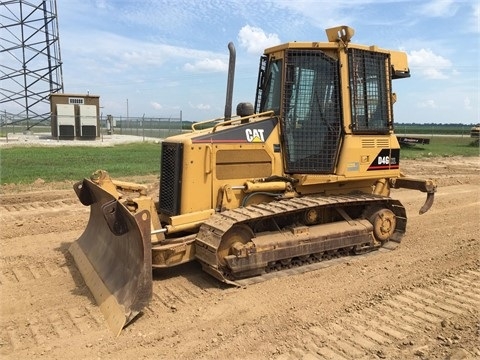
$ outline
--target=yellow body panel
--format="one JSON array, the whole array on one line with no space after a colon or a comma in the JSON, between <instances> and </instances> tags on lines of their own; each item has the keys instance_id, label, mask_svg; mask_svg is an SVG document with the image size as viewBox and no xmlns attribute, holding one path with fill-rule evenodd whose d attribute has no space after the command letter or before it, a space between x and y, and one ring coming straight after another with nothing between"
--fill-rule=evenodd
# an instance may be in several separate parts
<instances>
[{"instance_id":1,"label":"yellow body panel","mask_svg":"<svg viewBox=\"0 0 480 360\"><path fill-rule=\"evenodd\" d=\"M186 216L190 213L200 213L208 218L209 211L213 211L224 195L224 191L228 191L230 195L225 208L233 209L240 206L246 194L246 181L276 176L285 176L282 154L273 152L274 144L280 144L280 130L277 125L265 142L242 144L233 143L205 144L192 144L191 139L210 132L201 131L177 137L185 142L183 178L189 180L183 182L181 187L182 197L180 215L173 217L168 223L175 226L191 220L196 223L203 217ZM293 177L299 180L298 191L304 194L321 192L332 193L343 193L358 189L372 191L378 179L400 177L400 171L397 160L394 155L382 160L393 167L383 170L369 171L369 166L382 149L400 149L396 136L392 133L385 135L345 135L340 146L337 165L333 174L294 174ZM268 190L279 191L272 185ZM241 125L230 125L233 128ZM264 120L260 118L254 121ZM258 198L264 201L264 197Z\"/></svg>"}]
</instances>

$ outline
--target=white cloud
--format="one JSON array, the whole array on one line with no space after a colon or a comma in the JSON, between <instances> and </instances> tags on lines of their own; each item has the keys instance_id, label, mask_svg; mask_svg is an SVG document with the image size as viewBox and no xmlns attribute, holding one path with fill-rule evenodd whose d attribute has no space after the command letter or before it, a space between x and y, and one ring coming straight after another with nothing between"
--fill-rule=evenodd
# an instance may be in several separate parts
<instances>
[{"instance_id":1,"label":"white cloud","mask_svg":"<svg viewBox=\"0 0 480 360\"><path fill-rule=\"evenodd\" d=\"M210 110L211 108L212 107L208 104L195 104L189 103L189 106L194 109L199 110Z\"/></svg>"},{"instance_id":2,"label":"white cloud","mask_svg":"<svg viewBox=\"0 0 480 360\"><path fill-rule=\"evenodd\" d=\"M472 106L471 101L469 97L466 97L464 100L464 108L467 110L471 110L472 108Z\"/></svg>"},{"instance_id":3,"label":"white cloud","mask_svg":"<svg viewBox=\"0 0 480 360\"><path fill-rule=\"evenodd\" d=\"M161 110L163 107L160 103L156 102L152 102L150 103L153 109L157 110Z\"/></svg>"},{"instance_id":4,"label":"white cloud","mask_svg":"<svg viewBox=\"0 0 480 360\"><path fill-rule=\"evenodd\" d=\"M427 78L434 79L445 79L449 77L444 72L448 70L452 67L451 61L439 55L436 55L432 50L428 49L421 49L419 50L413 50L408 53L408 60L411 68L418 68L423 76Z\"/></svg>"},{"instance_id":5,"label":"white cloud","mask_svg":"<svg viewBox=\"0 0 480 360\"><path fill-rule=\"evenodd\" d=\"M475 4L472 7L472 17L470 21L471 25L472 23L471 30L475 33L480 33L480 2Z\"/></svg>"},{"instance_id":6,"label":"white cloud","mask_svg":"<svg viewBox=\"0 0 480 360\"><path fill-rule=\"evenodd\" d=\"M433 0L421 6L421 13L426 16L431 17L449 17L454 16L458 8L458 2L454 0Z\"/></svg>"},{"instance_id":7,"label":"white cloud","mask_svg":"<svg viewBox=\"0 0 480 360\"><path fill-rule=\"evenodd\" d=\"M183 68L187 71L192 72L223 72L228 70L228 64L223 61L219 59L213 59L205 58L207 59L199 60L192 64L190 63L186 63Z\"/></svg>"},{"instance_id":8,"label":"white cloud","mask_svg":"<svg viewBox=\"0 0 480 360\"><path fill-rule=\"evenodd\" d=\"M263 54L264 49L279 44L280 40L277 34L267 34L260 28L250 26L246 25L239 30L238 38L240 46L246 49L248 53L257 54Z\"/></svg>"},{"instance_id":9,"label":"white cloud","mask_svg":"<svg viewBox=\"0 0 480 360\"><path fill-rule=\"evenodd\" d=\"M418 103L418 107L423 108L428 108L433 109L437 108L437 106L435 100L431 99L429 99L422 102Z\"/></svg>"},{"instance_id":10,"label":"white cloud","mask_svg":"<svg viewBox=\"0 0 480 360\"><path fill-rule=\"evenodd\" d=\"M368 0L330 1L330 2L314 0L290 1L278 1L272 0L269 5L269 7L282 9L283 18L274 20L281 24L285 33L289 33L304 28L306 23L320 30L320 33L316 33L315 36L324 36L322 30L327 28L344 24L352 26L362 15L365 5L376 0ZM270 9L267 13L271 18ZM297 40L308 40L305 38ZM268 19L264 22L269 23Z\"/></svg>"},{"instance_id":11,"label":"white cloud","mask_svg":"<svg viewBox=\"0 0 480 360\"><path fill-rule=\"evenodd\" d=\"M88 32L75 34L67 32L64 37L70 41L65 41L62 45L63 52L71 56L75 61L94 62L97 68L102 68L109 72L119 69L123 71L130 67L144 67L147 65L158 68L168 62L174 62L180 59L188 60L192 59L204 59L195 63L191 68L197 67L203 70L218 71L227 68L227 65L220 60L214 59L218 56L224 56L225 54L218 55L214 52L194 49L180 46L176 46L160 43L156 43L146 40L138 40L115 34L102 31L97 31L93 30ZM84 43L89 46L78 46L79 43Z\"/></svg>"},{"instance_id":12,"label":"white cloud","mask_svg":"<svg viewBox=\"0 0 480 360\"><path fill-rule=\"evenodd\" d=\"M107 9L111 9L112 8L108 3L106 0L96 0L95 3L95 7L103 10Z\"/></svg>"}]
</instances>

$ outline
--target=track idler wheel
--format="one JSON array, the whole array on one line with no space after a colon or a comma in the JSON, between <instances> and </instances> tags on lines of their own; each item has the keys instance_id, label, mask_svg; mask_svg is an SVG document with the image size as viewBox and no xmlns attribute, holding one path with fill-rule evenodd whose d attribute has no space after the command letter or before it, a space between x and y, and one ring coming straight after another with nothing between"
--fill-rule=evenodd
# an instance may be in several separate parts
<instances>
[{"instance_id":1,"label":"track idler wheel","mask_svg":"<svg viewBox=\"0 0 480 360\"><path fill-rule=\"evenodd\" d=\"M372 223L373 227L373 234L376 240L383 244L384 242L388 241L393 234L396 228L396 217L394 213L390 210L385 208L376 211L367 218Z\"/></svg>"},{"instance_id":2,"label":"track idler wheel","mask_svg":"<svg viewBox=\"0 0 480 360\"><path fill-rule=\"evenodd\" d=\"M217 256L218 262L221 266L225 267L227 264L224 257L231 255L239 255L239 254L247 243L251 241L254 236L252 229L248 226L243 224L239 224L234 226L225 233L219 246L217 250Z\"/></svg>"}]
</instances>

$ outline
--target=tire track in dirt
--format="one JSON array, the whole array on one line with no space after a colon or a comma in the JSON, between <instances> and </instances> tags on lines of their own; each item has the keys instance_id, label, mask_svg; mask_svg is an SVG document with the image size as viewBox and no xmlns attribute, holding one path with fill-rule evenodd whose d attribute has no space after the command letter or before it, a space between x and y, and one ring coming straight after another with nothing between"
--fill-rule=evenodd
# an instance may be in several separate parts
<instances>
[{"instance_id":1,"label":"tire track in dirt","mask_svg":"<svg viewBox=\"0 0 480 360\"><path fill-rule=\"evenodd\" d=\"M28 202L12 204L0 204L0 220L5 223L24 218L28 218L42 216L55 216L59 213L72 212L84 212L89 211L88 207L82 207L78 200L73 198L71 199L61 199L45 201Z\"/></svg>"},{"instance_id":2,"label":"tire track in dirt","mask_svg":"<svg viewBox=\"0 0 480 360\"><path fill-rule=\"evenodd\" d=\"M78 287L80 276L69 257L64 253L65 249L48 243L41 243L37 241L43 235L36 235L29 237L21 237L11 240L2 239L3 255L0 259L0 291L2 302L0 317L0 356L19 358L17 354L29 355L43 353L47 349L63 344L67 345L71 339L93 336L106 332L105 321L97 306L93 302L86 287ZM52 234L48 235L56 244L59 239L71 237L70 233ZM9 243L20 245L10 248ZM22 247L29 242L31 246ZM78 292L85 296L78 297Z\"/></svg>"},{"instance_id":3,"label":"tire track in dirt","mask_svg":"<svg viewBox=\"0 0 480 360\"><path fill-rule=\"evenodd\" d=\"M418 287L411 290L406 290L397 295L383 301L377 306L364 309L354 314L350 314L338 319L333 323L322 326L313 326L308 329L308 337L303 339L303 345L295 347L290 353L279 356L276 360L303 359L371 359L374 355L380 358L386 354L393 355L392 349L400 349L418 336L420 331L428 327L440 327L444 321L466 313L478 311L480 307L480 271L467 271L457 276L443 279L440 284L422 288ZM414 356L413 350L409 356Z\"/></svg>"},{"instance_id":4,"label":"tire track in dirt","mask_svg":"<svg viewBox=\"0 0 480 360\"><path fill-rule=\"evenodd\" d=\"M89 208L84 206L74 197L63 197L59 199L44 201L38 196L34 198L39 201L29 201L30 196L19 198L17 195L18 202L12 201L0 201L0 222L3 226L0 235L1 240L12 239L22 236L27 236L33 234L45 234L84 228L87 220L88 220Z\"/></svg>"},{"instance_id":5,"label":"tire track in dirt","mask_svg":"<svg viewBox=\"0 0 480 360\"><path fill-rule=\"evenodd\" d=\"M61 190L63 191L39 192L30 192L14 194L4 194L0 195L0 221L5 225L16 223L18 227L24 224L31 224L45 217L47 219L58 216L61 213L79 213L89 211L88 207L84 207L77 198L73 190Z\"/></svg>"},{"instance_id":6,"label":"tire track in dirt","mask_svg":"<svg viewBox=\"0 0 480 360\"><path fill-rule=\"evenodd\" d=\"M62 344L66 347L73 338L84 338L104 336L108 334L104 319L98 308L88 296L74 299L76 291L74 282L70 276L70 271L67 266L61 265L56 266L50 262L40 263L33 266L2 268L2 274L8 273L13 274L7 281L0 286L0 292L7 303L2 309L2 313L0 321L0 357L7 356L13 356L17 359L17 354L31 354L39 351L43 355L43 351ZM42 293L42 289L48 289L47 293Z\"/></svg>"},{"instance_id":7,"label":"tire track in dirt","mask_svg":"<svg viewBox=\"0 0 480 360\"><path fill-rule=\"evenodd\" d=\"M12 213L25 211L44 210L48 210L61 208L73 206L73 205L78 206L80 202L74 198L70 199L60 199L44 201L26 202L22 203L8 204L0 204L0 213Z\"/></svg>"},{"instance_id":8,"label":"tire track in dirt","mask_svg":"<svg viewBox=\"0 0 480 360\"><path fill-rule=\"evenodd\" d=\"M75 336L80 336L83 334L105 330L103 319L98 317L95 310L93 313L91 307L80 306L52 310L46 309L38 313L34 316L30 316L26 319L18 320L14 319L8 320L2 320L2 324L0 334L0 354L4 355L8 355L14 352L33 348L41 346L47 346L55 343L62 339L67 340Z\"/></svg>"},{"instance_id":9,"label":"tire track in dirt","mask_svg":"<svg viewBox=\"0 0 480 360\"><path fill-rule=\"evenodd\" d=\"M68 273L69 271L67 267L63 265L59 265L55 264L50 261L38 261L34 264L17 265L14 261L12 266L0 266L0 285L12 284L51 277L58 276L62 273Z\"/></svg>"},{"instance_id":10,"label":"tire track in dirt","mask_svg":"<svg viewBox=\"0 0 480 360\"><path fill-rule=\"evenodd\" d=\"M160 313L165 310L176 311L178 307L183 307L194 306L199 303L202 303L203 298L220 293L228 286L221 283L216 279L205 273L201 269L200 264L194 263L181 265L179 268L165 269L165 271L159 270L155 273L160 275L154 276L152 300L147 308L146 315L152 315Z\"/></svg>"},{"instance_id":11,"label":"tire track in dirt","mask_svg":"<svg viewBox=\"0 0 480 360\"><path fill-rule=\"evenodd\" d=\"M163 274L161 279L154 279L152 300L148 307L152 313L156 312L159 307L169 310L175 311L178 306L188 305L201 301L202 297L210 296L216 294L220 294L228 288L233 288L232 286L221 283L219 281L203 271L199 264L194 263L185 265L184 270L170 269L169 272L172 273L179 271L175 276L169 277L168 274ZM241 286L247 286L264 282L272 279L301 274L307 272L347 263L351 264L360 261L364 258L379 255L385 252L388 252L395 248L397 244L392 244L392 248L384 248L371 252L363 254L332 259L316 263L279 271L252 278L245 278L236 282Z\"/></svg>"}]
</instances>

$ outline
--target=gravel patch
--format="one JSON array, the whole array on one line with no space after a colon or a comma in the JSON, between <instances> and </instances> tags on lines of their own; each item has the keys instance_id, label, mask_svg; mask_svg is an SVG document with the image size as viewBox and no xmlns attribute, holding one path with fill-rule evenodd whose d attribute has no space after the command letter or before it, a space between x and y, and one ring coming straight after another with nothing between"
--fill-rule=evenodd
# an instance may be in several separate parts
<instances>
[{"instance_id":1,"label":"gravel patch","mask_svg":"<svg viewBox=\"0 0 480 360\"><path fill-rule=\"evenodd\" d=\"M53 137L49 134L37 134L33 133L29 134L15 133L17 134L10 133L5 137L0 137L0 148L19 146L30 146L34 145L49 146L93 146L97 147L106 146L111 146L117 144L121 144L139 142L153 142L158 143L163 140L159 138L155 138L131 135L114 134L110 135L102 135L98 138L94 140L81 140L77 139L71 140L59 140Z\"/></svg>"}]
</instances>

